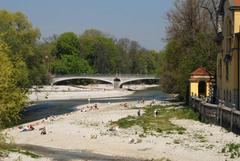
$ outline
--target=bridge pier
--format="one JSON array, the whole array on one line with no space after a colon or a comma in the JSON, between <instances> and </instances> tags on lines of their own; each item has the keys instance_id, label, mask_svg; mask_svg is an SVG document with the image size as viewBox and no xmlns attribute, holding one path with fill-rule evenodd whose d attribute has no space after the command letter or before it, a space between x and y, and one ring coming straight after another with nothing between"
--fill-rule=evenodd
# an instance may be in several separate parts
<instances>
[{"instance_id":1,"label":"bridge pier","mask_svg":"<svg viewBox=\"0 0 240 161\"><path fill-rule=\"evenodd\" d=\"M114 77L113 83L114 89L116 89L120 88L121 79L120 81L120 79L116 77L115 79Z\"/></svg>"}]
</instances>

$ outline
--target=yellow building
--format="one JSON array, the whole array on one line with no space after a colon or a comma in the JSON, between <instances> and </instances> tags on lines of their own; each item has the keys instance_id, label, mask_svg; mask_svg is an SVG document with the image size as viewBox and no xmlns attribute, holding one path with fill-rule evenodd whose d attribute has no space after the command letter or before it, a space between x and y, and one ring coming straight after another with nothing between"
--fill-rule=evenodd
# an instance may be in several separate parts
<instances>
[{"instance_id":1,"label":"yellow building","mask_svg":"<svg viewBox=\"0 0 240 161\"><path fill-rule=\"evenodd\" d=\"M223 100L226 106L231 107L235 105L239 110L239 97L240 99L239 92L239 49L240 15L240 0L221 0L219 8L219 14L218 35L217 39L219 50L217 61L217 94L218 100Z\"/></svg>"},{"instance_id":2,"label":"yellow building","mask_svg":"<svg viewBox=\"0 0 240 161\"><path fill-rule=\"evenodd\" d=\"M206 69L201 67L201 68L196 69L195 71L191 73L191 76L189 80L190 84L190 94L191 96L204 97L209 97L210 95L210 89L211 75Z\"/></svg>"}]
</instances>

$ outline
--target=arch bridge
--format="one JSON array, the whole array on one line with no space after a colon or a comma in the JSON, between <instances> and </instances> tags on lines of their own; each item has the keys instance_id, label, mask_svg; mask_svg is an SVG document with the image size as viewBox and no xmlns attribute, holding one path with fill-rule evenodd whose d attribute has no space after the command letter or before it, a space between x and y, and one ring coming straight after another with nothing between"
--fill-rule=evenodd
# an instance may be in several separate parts
<instances>
[{"instance_id":1,"label":"arch bridge","mask_svg":"<svg viewBox=\"0 0 240 161\"><path fill-rule=\"evenodd\" d=\"M68 80L84 79L91 80L96 80L106 82L111 84L115 87L113 88L121 88L123 84L135 81L144 80L159 80L160 78L153 75L145 75L131 74L107 75L100 75L97 74L93 75L53 75L51 81L51 85L53 85L59 82L65 81Z\"/></svg>"}]
</instances>

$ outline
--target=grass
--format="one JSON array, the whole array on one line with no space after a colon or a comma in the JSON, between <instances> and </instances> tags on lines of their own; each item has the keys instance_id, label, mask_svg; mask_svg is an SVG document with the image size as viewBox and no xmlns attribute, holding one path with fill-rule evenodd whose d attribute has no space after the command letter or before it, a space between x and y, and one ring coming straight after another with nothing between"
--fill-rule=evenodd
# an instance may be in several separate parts
<instances>
[{"instance_id":1,"label":"grass","mask_svg":"<svg viewBox=\"0 0 240 161\"><path fill-rule=\"evenodd\" d=\"M231 158L235 159L233 158L239 158L240 156L240 144L230 143L231 144L226 144L226 146L222 149L222 153L226 153L230 155L230 159Z\"/></svg>"},{"instance_id":2,"label":"grass","mask_svg":"<svg viewBox=\"0 0 240 161\"><path fill-rule=\"evenodd\" d=\"M176 132L180 134L183 134L185 130L183 127L180 127L171 123L170 119L174 118L183 119L190 119L197 120L198 117L197 114L192 111L193 110L189 108L175 109L169 109L165 107L161 106L151 106L153 107L147 106L149 107L144 108L145 112L142 116L137 117L133 116L129 116L125 118L123 118L115 122L112 122L113 125L117 125L121 128L129 128L133 126L137 125L143 128L144 132L145 133L149 133L153 131L160 133L165 132L169 133ZM159 110L160 114L156 117L154 117L154 110Z\"/></svg>"}]
</instances>

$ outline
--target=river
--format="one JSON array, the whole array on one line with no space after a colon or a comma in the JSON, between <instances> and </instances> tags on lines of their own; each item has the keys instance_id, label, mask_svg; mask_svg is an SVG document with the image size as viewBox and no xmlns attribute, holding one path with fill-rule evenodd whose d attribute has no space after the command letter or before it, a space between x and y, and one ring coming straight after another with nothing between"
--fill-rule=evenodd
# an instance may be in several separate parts
<instances>
[{"instance_id":1,"label":"river","mask_svg":"<svg viewBox=\"0 0 240 161\"><path fill-rule=\"evenodd\" d=\"M80 99L76 100L64 100L50 101L37 102L33 105L26 108L25 109L22 113L22 119L21 123L24 123L33 121L37 120L53 115L59 115L72 112L76 110L75 106L76 107L80 105L87 104L89 100L85 99ZM91 99L91 103L108 103L108 102L112 103L128 101L136 101L144 99L145 100L154 100L152 99L158 100L162 100L169 99L169 95L163 92L157 88L150 88L145 90L137 91L131 95L127 96L119 97L112 97L97 99Z\"/></svg>"}]
</instances>

